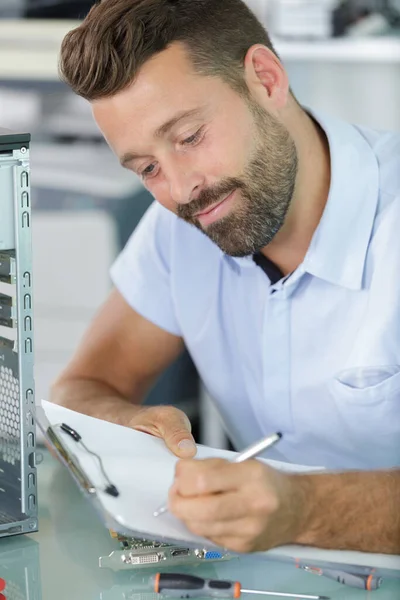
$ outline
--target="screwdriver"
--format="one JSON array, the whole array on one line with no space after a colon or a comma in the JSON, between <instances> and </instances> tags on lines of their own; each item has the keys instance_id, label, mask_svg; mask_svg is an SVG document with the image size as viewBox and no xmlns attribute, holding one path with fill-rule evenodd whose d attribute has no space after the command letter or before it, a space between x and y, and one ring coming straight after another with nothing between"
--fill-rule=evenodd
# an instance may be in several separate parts
<instances>
[{"instance_id":1,"label":"screwdriver","mask_svg":"<svg viewBox=\"0 0 400 600\"><path fill-rule=\"evenodd\" d=\"M310 566L300 566L300 568L312 573L332 579L342 584L371 591L377 589L381 586L383 579L375 574L373 569L369 574L360 574L340 570L326 569Z\"/></svg>"},{"instance_id":2,"label":"screwdriver","mask_svg":"<svg viewBox=\"0 0 400 600\"><path fill-rule=\"evenodd\" d=\"M243 589L240 583L235 581L205 579L200 577L186 574L168 573L158 573L149 579L155 593L165 596L185 599L202 597L239 599L242 594L255 594L279 597L292 598L310 600L329 600L329 597L324 596L300 594Z\"/></svg>"}]
</instances>

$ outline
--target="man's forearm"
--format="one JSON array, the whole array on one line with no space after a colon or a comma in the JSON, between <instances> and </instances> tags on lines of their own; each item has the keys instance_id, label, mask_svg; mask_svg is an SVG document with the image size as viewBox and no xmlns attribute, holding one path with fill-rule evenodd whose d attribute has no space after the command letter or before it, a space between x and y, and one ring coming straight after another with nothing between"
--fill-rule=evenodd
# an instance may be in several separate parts
<instances>
[{"instance_id":1,"label":"man's forearm","mask_svg":"<svg viewBox=\"0 0 400 600\"><path fill-rule=\"evenodd\" d=\"M302 529L295 542L301 544L311 545L326 548L356 550L381 553L400 554L400 469L389 471L365 472L353 472L325 474L292 475L295 486L303 497L303 505L307 507Z\"/></svg>"},{"instance_id":2,"label":"man's forearm","mask_svg":"<svg viewBox=\"0 0 400 600\"><path fill-rule=\"evenodd\" d=\"M117 424L126 426L132 418L140 409L140 405L143 399L144 393L137 392L131 401L125 398L114 389L102 383L90 380L72 379L68 380L64 379L53 385L50 396L50 400L54 403L90 416L102 419Z\"/></svg>"}]
</instances>

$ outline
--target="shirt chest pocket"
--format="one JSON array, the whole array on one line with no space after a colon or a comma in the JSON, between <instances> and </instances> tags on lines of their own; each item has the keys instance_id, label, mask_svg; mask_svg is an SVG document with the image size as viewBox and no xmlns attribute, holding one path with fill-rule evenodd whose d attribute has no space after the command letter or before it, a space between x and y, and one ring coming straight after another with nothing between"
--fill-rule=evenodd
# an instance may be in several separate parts
<instances>
[{"instance_id":1,"label":"shirt chest pocket","mask_svg":"<svg viewBox=\"0 0 400 600\"><path fill-rule=\"evenodd\" d=\"M331 382L330 387L331 396L336 409L337 421L339 427L338 432L352 448L351 453L353 463L369 469L400 467L400 365L383 366L367 366L360 368L352 368L339 372Z\"/></svg>"},{"instance_id":2,"label":"shirt chest pocket","mask_svg":"<svg viewBox=\"0 0 400 600\"><path fill-rule=\"evenodd\" d=\"M384 365L382 366L365 366L356 368L352 368L341 371L336 375L331 383L331 391L335 398L337 403L349 403L361 406L375 405L387 401L398 400L400 409L400 365Z\"/></svg>"}]
</instances>

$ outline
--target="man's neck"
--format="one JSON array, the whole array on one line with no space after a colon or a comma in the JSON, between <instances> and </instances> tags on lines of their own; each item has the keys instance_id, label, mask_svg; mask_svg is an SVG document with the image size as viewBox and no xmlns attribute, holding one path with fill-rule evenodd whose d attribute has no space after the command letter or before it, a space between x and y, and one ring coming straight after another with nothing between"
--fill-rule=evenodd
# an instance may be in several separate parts
<instances>
[{"instance_id":1,"label":"man's neck","mask_svg":"<svg viewBox=\"0 0 400 600\"><path fill-rule=\"evenodd\" d=\"M304 259L315 231L319 223L325 208L329 193L331 173L329 145L325 134L319 125L306 113L300 109L293 121L293 126L291 133L295 141L299 157L298 171L294 196L283 227L270 244L261 250L264 255L278 266L284 275L291 273L299 266Z\"/></svg>"}]
</instances>

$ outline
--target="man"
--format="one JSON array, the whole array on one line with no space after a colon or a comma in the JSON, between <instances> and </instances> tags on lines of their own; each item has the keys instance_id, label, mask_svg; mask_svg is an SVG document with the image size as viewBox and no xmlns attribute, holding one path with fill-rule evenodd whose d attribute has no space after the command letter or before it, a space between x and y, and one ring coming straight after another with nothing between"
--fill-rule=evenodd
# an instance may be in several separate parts
<instances>
[{"instance_id":1,"label":"man","mask_svg":"<svg viewBox=\"0 0 400 600\"><path fill-rule=\"evenodd\" d=\"M293 97L283 65L275 53L266 32L241 0L103 0L62 43L61 75L76 93L91 101L95 120L123 166L138 174L156 199L113 267L114 289L68 367L52 388L53 402L164 438L168 447L180 457L169 499L170 510L192 531L236 552L263 550L291 542L334 548L400 553L400 481L398 467L400 463L400 235L400 136L371 131L305 111ZM186 345L238 449L274 431L282 431L283 439L269 457L325 467L335 472L289 476L253 460L238 465L219 460L196 461L189 421L174 407L141 408L139 404L155 378L181 353Z\"/></svg>"}]
</instances>

